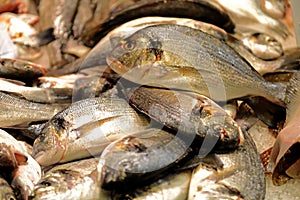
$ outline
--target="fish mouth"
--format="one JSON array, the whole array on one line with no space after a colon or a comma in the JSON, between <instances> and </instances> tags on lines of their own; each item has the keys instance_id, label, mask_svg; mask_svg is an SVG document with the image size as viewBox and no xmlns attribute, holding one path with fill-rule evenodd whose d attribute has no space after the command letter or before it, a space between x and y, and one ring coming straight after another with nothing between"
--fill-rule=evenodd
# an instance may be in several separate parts
<instances>
[{"instance_id":1,"label":"fish mouth","mask_svg":"<svg viewBox=\"0 0 300 200\"><path fill-rule=\"evenodd\" d=\"M117 66L121 71L124 67L124 65L114 57L112 56L107 56L106 61L108 65L112 65Z\"/></svg>"}]
</instances>

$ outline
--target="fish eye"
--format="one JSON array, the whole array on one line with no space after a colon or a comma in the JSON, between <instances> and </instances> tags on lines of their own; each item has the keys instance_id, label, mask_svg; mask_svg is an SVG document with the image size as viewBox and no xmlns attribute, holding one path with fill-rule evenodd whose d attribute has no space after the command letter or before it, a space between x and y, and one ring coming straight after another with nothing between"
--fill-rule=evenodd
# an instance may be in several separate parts
<instances>
[{"instance_id":1,"label":"fish eye","mask_svg":"<svg viewBox=\"0 0 300 200\"><path fill-rule=\"evenodd\" d=\"M42 185L47 187L52 185L51 184L51 183L47 181L43 181L39 183Z\"/></svg>"},{"instance_id":2,"label":"fish eye","mask_svg":"<svg viewBox=\"0 0 300 200\"><path fill-rule=\"evenodd\" d=\"M41 134L40 136L39 134L39 139L40 141L44 141L45 139L45 135Z\"/></svg>"},{"instance_id":3,"label":"fish eye","mask_svg":"<svg viewBox=\"0 0 300 200\"><path fill-rule=\"evenodd\" d=\"M133 50L135 48L136 44L134 40L124 40L122 41L121 42L121 47L124 49L129 50Z\"/></svg>"}]
</instances>

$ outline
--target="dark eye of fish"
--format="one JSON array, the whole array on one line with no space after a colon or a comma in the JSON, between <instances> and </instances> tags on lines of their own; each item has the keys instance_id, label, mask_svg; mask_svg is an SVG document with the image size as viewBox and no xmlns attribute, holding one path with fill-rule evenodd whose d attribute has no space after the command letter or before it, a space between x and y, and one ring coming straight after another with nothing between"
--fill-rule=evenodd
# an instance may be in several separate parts
<instances>
[{"instance_id":1,"label":"dark eye of fish","mask_svg":"<svg viewBox=\"0 0 300 200\"><path fill-rule=\"evenodd\" d=\"M39 139L41 142L45 140L45 135L41 134L40 136L39 134Z\"/></svg>"},{"instance_id":2,"label":"dark eye of fish","mask_svg":"<svg viewBox=\"0 0 300 200\"><path fill-rule=\"evenodd\" d=\"M133 50L135 48L136 44L137 43L133 40L123 40L121 43L121 47L126 50Z\"/></svg>"},{"instance_id":3,"label":"dark eye of fish","mask_svg":"<svg viewBox=\"0 0 300 200\"><path fill-rule=\"evenodd\" d=\"M47 187L52 185L51 184L51 183L47 181L43 181L38 184L45 186Z\"/></svg>"}]
</instances>

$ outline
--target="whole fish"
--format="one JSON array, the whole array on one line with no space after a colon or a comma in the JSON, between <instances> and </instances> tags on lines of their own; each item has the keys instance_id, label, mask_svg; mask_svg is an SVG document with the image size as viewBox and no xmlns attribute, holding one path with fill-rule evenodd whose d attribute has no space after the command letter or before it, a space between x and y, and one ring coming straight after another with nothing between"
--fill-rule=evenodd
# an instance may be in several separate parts
<instances>
[{"instance_id":1,"label":"whole fish","mask_svg":"<svg viewBox=\"0 0 300 200\"><path fill-rule=\"evenodd\" d=\"M67 106L63 104L55 104L53 105L49 104L45 104L35 103L22 99L16 97L2 92L0 92L0 109L1 113L0 118L0 127L9 127L19 125L27 125L31 122L38 121L46 121L48 120L57 113Z\"/></svg>"},{"instance_id":2,"label":"whole fish","mask_svg":"<svg viewBox=\"0 0 300 200\"><path fill-rule=\"evenodd\" d=\"M104 190L101 189L97 173L97 167L99 162L99 158L89 158L91 159L86 159L68 163L59 165L54 167L45 173L42 179L35 185L34 190L31 196L31 199L48 199L62 199L60 200L69 199L99 199L103 200L106 199L110 199L109 193L108 191L106 195Z\"/></svg>"},{"instance_id":3,"label":"whole fish","mask_svg":"<svg viewBox=\"0 0 300 200\"><path fill-rule=\"evenodd\" d=\"M143 117L138 115L134 109L130 107L125 100L117 98L92 98L76 102L66 109L57 114L47 123L34 143L33 150L33 157L43 166L51 165L56 163L63 162L94 156L100 154L107 145L111 142L124 136L135 132L148 126L148 120Z\"/></svg>"},{"instance_id":4,"label":"whole fish","mask_svg":"<svg viewBox=\"0 0 300 200\"><path fill-rule=\"evenodd\" d=\"M236 150L227 154L217 154L223 165L222 169L207 166L206 164L201 164L196 168L194 170L189 189L189 200L204 199L264 199L266 188L266 184L263 166L255 145L248 132L245 132L245 143Z\"/></svg>"},{"instance_id":5,"label":"whole fish","mask_svg":"<svg viewBox=\"0 0 300 200\"><path fill-rule=\"evenodd\" d=\"M214 148L222 151L236 148L243 143L243 134L240 128L236 123L221 107L211 100L204 96L195 94L169 90L158 88L139 87L130 89L126 91L130 104L132 105L142 112L166 126L173 129L186 133L188 137L194 138L196 136L206 143L210 143L210 148L206 149L207 153Z\"/></svg>"},{"instance_id":6,"label":"whole fish","mask_svg":"<svg viewBox=\"0 0 300 200\"><path fill-rule=\"evenodd\" d=\"M0 77L5 78L23 81L23 82L28 83L32 83L32 81L46 74L47 70L44 66L23 60L16 59L0 58Z\"/></svg>"},{"instance_id":7,"label":"whole fish","mask_svg":"<svg viewBox=\"0 0 300 200\"><path fill-rule=\"evenodd\" d=\"M146 186L138 188L132 191L128 191L127 193L123 194L116 194L112 191L112 199L115 200L129 199L134 200L145 200L149 199L158 200L166 199L171 200L180 200L187 199L188 194L188 190L191 177L191 172L192 171L188 170L186 171L180 172L176 174L170 174Z\"/></svg>"},{"instance_id":8,"label":"whole fish","mask_svg":"<svg viewBox=\"0 0 300 200\"><path fill-rule=\"evenodd\" d=\"M125 38L113 38L111 41L114 47L113 51L107 58L107 62L112 69L126 79L139 84L152 86L191 91L204 95L216 101L225 101L250 95L255 96L261 96L271 101L280 105L284 105L284 93L281 86L267 82L238 54L223 41L202 31L183 26L175 25L156 25L147 27L136 32L129 37Z\"/></svg>"},{"instance_id":9,"label":"whole fish","mask_svg":"<svg viewBox=\"0 0 300 200\"><path fill-rule=\"evenodd\" d=\"M0 91L19 95L30 101L40 103L63 103L61 102L69 103L71 100L73 90L69 88L40 88L23 86L21 82L13 81L5 79L0 78Z\"/></svg>"},{"instance_id":10,"label":"whole fish","mask_svg":"<svg viewBox=\"0 0 300 200\"><path fill-rule=\"evenodd\" d=\"M3 200L16 200L17 198L15 196L13 191L11 187L5 179L0 176L0 199Z\"/></svg>"},{"instance_id":11,"label":"whole fish","mask_svg":"<svg viewBox=\"0 0 300 200\"><path fill-rule=\"evenodd\" d=\"M287 4L288 1L284 0L258 0L261 1L261 6L263 11L272 17L277 19L281 19L284 18L285 14L286 14L286 10L288 5Z\"/></svg>"},{"instance_id":12,"label":"whole fish","mask_svg":"<svg viewBox=\"0 0 300 200\"><path fill-rule=\"evenodd\" d=\"M300 110L299 107L299 86L300 74L296 72L291 79L290 84L287 89L287 98L286 96L288 102L287 107L287 115L284 127L279 133L277 137L270 156L269 170L273 172L272 178L275 185L280 185L284 183L291 178L300 178L300 165L299 156L297 152L299 151L300 133L299 128L299 120L298 118Z\"/></svg>"},{"instance_id":13,"label":"whole fish","mask_svg":"<svg viewBox=\"0 0 300 200\"><path fill-rule=\"evenodd\" d=\"M161 129L154 128L150 128L130 136L124 137L112 143L106 147L100 157L99 169L100 173L101 187L105 189L112 189L122 191L127 191L133 188L135 188L144 184L150 180L157 179L160 175L165 172L188 156L192 149L181 139L179 137Z\"/></svg>"}]
</instances>

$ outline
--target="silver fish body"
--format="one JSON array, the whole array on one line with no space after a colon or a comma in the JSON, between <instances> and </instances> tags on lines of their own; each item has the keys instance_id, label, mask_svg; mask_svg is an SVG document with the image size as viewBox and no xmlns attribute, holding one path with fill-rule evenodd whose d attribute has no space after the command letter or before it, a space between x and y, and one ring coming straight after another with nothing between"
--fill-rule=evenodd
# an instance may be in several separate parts
<instances>
[{"instance_id":1,"label":"silver fish body","mask_svg":"<svg viewBox=\"0 0 300 200\"><path fill-rule=\"evenodd\" d=\"M5 93L0 92L0 104L1 108L0 123L0 127L12 127L10 126L29 124L30 122L39 121L44 121L48 120L57 113L67 106L61 105L50 105L45 104L35 103L22 99L16 97Z\"/></svg>"},{"instance_id":2,"label":"silver fish body","mask_svg":"<svg viewBox=\"0 0 300 200\"><path fill-rule=\"evenodd\" d=\"M43 166L72 160L100 154L109 143L119 138L145 128L147 127L149 122L143 117L139 116L135 110L129 106L125 100L118 98L100 98L92 98L76 102L66 109L56 115L46 124L38 138L35 140L33 148L33 157Z\"/></svg>"},{"instance_id":3,"label":"silver fish body","mask_svg":"<svg viewBox=\"0 0 300 200\"><path fill-rule=\"evenodd\" d=\"M102 192L100 188L99 182L97 179L97 173L93 172L97 169L99 159L95 158L91 158L59 165L53 168L46 172L40 181L35 185L34 190L31 196L31 199L39 200L58 199L64 200L65 199L102 199L103 195L101 196L100 192Z\"/></svg>"},{"instance_id":4,"label":"silver fish body","mask_svg":"<svg viewBox=\"0 0 300 200\"><path fill-rule=\"evenodd\" d=\"M195 137L200 138L206 142L210 141L211 145L210 149L227 150L236 148L244 142L243 134L240 128L236 123L221 107L211 100L204 96L191 93L186 93L181 91L169 90L158 88L139 87L130 89L126 92L130 103L140 111L166 126L172 129L186 133L186 138L191 137L191 141Z\"/></svg>"},{"instance_id":5,"label":"silver fish body","mask_svg":"<svg viewBox=\"0 0 300 200\"><path fill-rule=\"evenodd\" d=\"M98 170L100 171L100 179L102 184L101 187L105 189L112 189L124 192L142 185L150 180L157 179L161 174L165 172L188 156L192 149L181 139L178 136L157 128L151 128L120 139L110 144L100 156L100 161Z\"/></svg>"},{"instance_id":6,"label":"silver fish body","mask_svg":"<svg viewBox=\"0 0 300 200\"><path fill-rule=\"evenodd\" d=\"M136 32L129 37L116 40L112 39L112 43L115 48L107 58L107 62L112 69L130 81L145 85L192 91L206 96L216 101L224 101L249 95L262 96L275 103L284 105L284 95L280 86L265 81L250 65L222 40L198 30L187 27L176 25L156 25L147 27Z\"/></svg>"},{"instance_id":7,"label":"silver fish body","mask_svg":"<svg viewBox=\"0 0 300 200\"><path fill-rule=\"evenodd\" d=\"M201 164L196 168L194 170L191 181L188 199L192 200L199 199L264 199L266 188L264 169L255 145L249 134L245 132L245 143L238 149L233 152L226 154L217 154L224 166L221 169L209 167L205 164Z\"/></svg>"}]
</instances>

